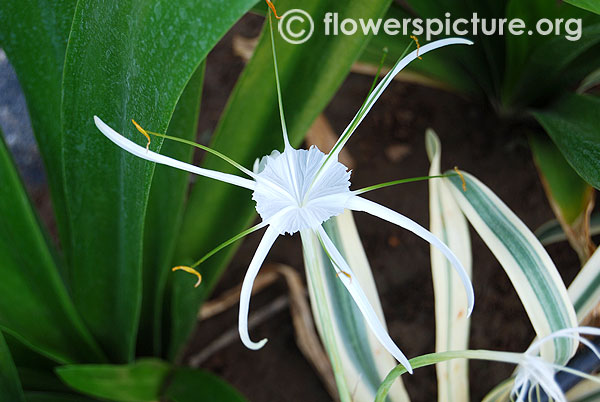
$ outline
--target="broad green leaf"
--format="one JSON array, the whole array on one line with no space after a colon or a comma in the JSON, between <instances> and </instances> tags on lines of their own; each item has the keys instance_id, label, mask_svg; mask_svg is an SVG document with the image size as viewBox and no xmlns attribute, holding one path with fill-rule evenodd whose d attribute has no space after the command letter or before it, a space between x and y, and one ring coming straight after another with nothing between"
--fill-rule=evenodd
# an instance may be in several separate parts
<instances>
[{"instance_id":1,"label":"broad green leaf","mask_svg":"<svg viewBox=\"0 0 600 402\"><path fill-rule=\"evenodd\" d=\"M0 278L0 326L41 353L59 362L71 362L97 360L105 359L78 316L61 279L48 239L30 202L0 133L0 204L0 210L3 214L0 224Z\"/></svg>"},{"instance_id":2,"label":"broad green leaf","mask_svg":"<svg viewBox=\"0 0 600 402\"><path fill-rule=\"evenodd\" d=\"M3 1L0 10L0 45L5 51L18 76L19 81L26 97L29 114L40 152L43 159L60 237L63 245L68 241L68 223L64 192L63 167L61 156L61 86L65 53L77 0L33 0L11 1Z\"/></svg>"},{"instance_id":3,"label":"broad green leaf","mask_svg":"<svg viewBox=\"0 0 600 402\"><path fill-rule=\"evenodd\" d=\"M25 400L28 402L92 402L96 399L91 399L81 396L77 396L65 394L56 393L40 392L25 392Z\"/></svg>"},{"instance_id":4,"label":"broad green leaf","mask_svg":"<svg viewBox=\"0 0 600 402\"><path fill-rule=\"evenodd\" d=\"M578 322L582 322L597 305L600 301L600 252L596 251L584 266L569 287L568 292L577 314L577 318Z\"/></svg>"},{"instance_id":5,"label":"broad green leaf","mask_svg":"<svg viewBox=\"0 0 600 402\"><path fill-rule=\"evenodd\" d=\"M172 368L168 363L154 359L144 359L132 364L126 365L73 365L58 367L56 371L60 378L73 389L84 394L94 397L123 402L150 402L159 400L165 382Z\"/></svg>"},{"instance_id":6,"label":"broad green leaf","mask_svg":"<svg viewBox=\"0 0 600 402\"><path fill-rule=\"evenodd\" d=\"M438 52L425 63L414 63L411 69L438 79L446 83L452 88L475 95L485 94L489 98L495 99L499 96L503 70L505 45L503 36L497 35L483 35L479 29L475 35L472 31L465 36L474 41L474 46L467 47ZM495 19L504 17L504 8L505 2L491 1L481 1L477 2L458 0L409 0L407 2L411 9L415 11L420 18L438 18L443 21L446 13L450 12L454 21L461 17L470 20L475 12L480 18ZM422 34L420 39L424 40Z\"/></svg>"},{"instance_id":7,"label":"broad green leaf","mask_svg":"<svg viewBox=\"0 0 600 402\"><path fill-rule=\"evenodd\" d=\"M0 331L0 402L24 402L24 396L20 381L11 355L3 336Z\"/></svg>"},{"instance_id":8,"label":"broad green leaf","mask_svg":"<svg viewBox=\"0 0 600 402\"><path fill-rule=\"evenodd\" d=\"M337 276L328 255L324 252L318 240L315 241L309 233L302 233L302 239L305 250L305 269L309 284L311 304L321 337L330 355L336 354L340 364L333 374L345 376L343 382L338 381L338 389L345 386L344 394L349 393L353 401L372 401L382 379L389 370L395 366L396 361L376 339L348 291ZM325 230L343 257L347 261L377 314L380 321L385 324L385 320L372 273L366 256L351 212L347 211L323 224ZM391 400L408 402L409 398L401 382L398 382L390 396Z\"/></svg>"},{"instance_id":9,"label":"broad green leaf","mask_svg":"<svg viewBox=\"0 0 600 402\"><path fill-rule=\"evenodd\" d=\"M169 384L165 392L165 396L169 402L199 402L204 401L209 402L245 402L247 401L238 391L221 379L206 371L181 368L174 371Z\"/></svg>"},{"instance_id":10,"label":"broad green leaf","mask_svg":"<svg viewBox=\"0 0 600 402\"><path fill-rule=\"evenodd\" d=\"M389 0L342 3L336 0L305 0L301 7L314 17L316 26L312 38L302 45L287 44L276 31L275 37L285 113L292 143L298 145L311 124L327 104L347 74L368 40L364 35L346 36L324 36L320 16L327 12L339 12L346 18L377 18L382 16L389 4ZM277 102L270 36L266 27L252 57L235 87L212 140L211 146L247 167L251 167L256 159L283 147ZM214 247L244 230L255 216L255 208L249 192L210 179L198 178L192 190L178 242L174 265L181 265L199 258ZM214 256L200 267L204 283L196 290L185 275L173 278L171 341L170 357L177 353L195 325L199 305L209 294L236 249L232 248ZM202 167L234 173L230 166L211 156L207 156ZM282 0L277 3L278 12L282 14L287 10L298 7L292 0Z\"/></svg>"},{"instance_id":11,"label":"broad green leaf","mask_svg":"<svg viewBox=\"0 0 600 402\"><path fill-rule=\"evenodd\" d=\"M521 301L538 336L542 338L558 330L577 326L576 315L565 286L552 260L544 248L522 221L486 186L470 174L463 172L466 188L464 192L461 177L454 175L443 180L447 182L459 206L470 222L500 263L511 281ZM571 340L557 339L545 344L541 351L543 358L561 364L565 364L576 351L576 344Z\"/></svg>"},{"instance_id":12,"label":"broad green leaf","mask_svg":"<svg viewBox=\"0 0 600 402\"><path fill-rule=\"evenodd\" d=\"M470 321L466 312L468 302L462 281L448 260L437 248L431 246L431 261L435 300L436 346L436 353L454 350L462 350L468 348ZM439 179L430 179L429 186L430 231L450 248L461 262L467 273L471 276L472 262L471 240L467 221L446 185ZM438 401L469 401L468 365L465 360L454 360L436 365L438 389ZM427 130L426 135L426 147L431 164L429 176L441 176L441 142L433 130Z\"/></svg>"},{"instance_id":13,"label":"broad green leaf","mask_svg":"<svg viewBox=\"0 0 600 402\"><path fill-rule=\"evenodd\" d=\"M69 393L68 387L61 382L54 372L54 369L58 364L33 350L25 345L20 341L9 333L5 333L4 337L16 366L23 389L29 391L35 391L56 392Z\"/></svg>"},{"instance_id":14,"label":"broad green leaf","mask_svg":"<svg viewBox=\"0 0 600 402\"><path fill-rule=\"evenodd\" d=\"M590 214L593 207L595 192L593 188L577 175L550 139L541 135L532 135L529 141L542 183L551 206L558 220L562 225L571 245L578 254L582 263L588 260L595 248L590 237Z\"/></svg>"},{"instance_id":15,"label":"broad green leaf","mask_svg":"<svg viewBox=\"0 0 600 402\"><path fill-rule=\"evenodd\" d=\"M144 228L143 294L140 333L153 335L139 337L137 354L159 355L161 351L162 316L164 299L164 290L172 258L183 213L184 202L189 182L189 173L161 165L156 165L149 197ZM178 102L167 132L168 135L194 141L196 137L205 64L202 64L188 83ZM173 141L167 140L163 143L161 152L181 161L191 162L194 147Z\"/></svg>"},{"instance_id":16,"label":"broad green leaf","mask_svg":"<svg viewBox=\"0 0 600 402\"><path fill-rule=\"evenodd\" d=\"M152 131L165 132L178 100L190 78L213 46L256 0L237 0L228 2L225 8L220 2L188 0L178 1L176 7L169 1L139 2L131 0L113 1L79 0L66 53L62 107L63 123L63 158L66 187L66 199L71 227L70 240L63 245L68 252L69 274L75 304L93 333L113 360L119 362L131 361L133 355L141 305L142 273L141 269L144 218L154 165L121 150L101 135L94 125L92 116L97 115L121 133L141 142L146 140L131 124L132 118ZM161 141L155 139L151 147L155 151L160 147Z\"/></svg>"},{"instance_id":17,"label":"broad green leaf","mask_svg":"<svg viewBox=\"0 0 600 402\"><path fill-rule=\"evenodd\" d=\"M565 0L565 2L592 12L597 13L595 14L600 14L600 4L595 0Z\"/></svg>"},{"instance_id":18,"label":"broad green leaf","mask_svg":"<svg viewBox=\"0 0 600 402\"><path fill-rule=\"evenodd\" d=\"M600 61L594 57L600 48L600 18L595 18L587 24L583 19L582 37L577 41L570 40L563 36L540 37L541 43L534 43L525 55L526 59L520 64L509 65L510 70L515 76L515 85L507 90L505 102L510 103L512 107L517 106L521 107L534 104L545 103L577 84L600 65ZM575 13L560 13L560 18L580 17L580 10L575 9ZM520 41L524 36L508 36L507 41ZM563 7L573 8L567 5Z\"/></svg>"},{"instance_id":19,"label":"broad green leaf","mask_svg":"<svg viewBox=\"0 0 600 402\"><path fill-rule=\"evenodd\" d=\"M503 82L503 103L510 106L527 106L534 100L545 99L543 91L557 89L557 80L561 79L560 73L580 55L593 46L598 43L598 27L587 27L597 21L595 16L564 3L551 0L532 0L528 2L524 2L517 0L510 0L506 7L506 15L509 19L520 18L526 25L526 30L530 30L533 34L513 35L506 35L506 57L505 76ZM535 29L537 22L544 18L554 20L561 17L563 21L573 18L582 19L583 32L580 41L570 41L563 35L550 35L544 36L537 33Z\"/></svg>"},{"instance_id":20,"label":"broad green leaf","mask_svg":"<svg viewBox=\"0 0 600 402\"><path fill-rule=\"evenodd\" d=\"M560 224L557 220L550 220L535 230L535 234L542 244L546 246L548 245L567 240L567 238ZM600 234L600 213L592 213L590 220L590 235L593 236Z\"/></svg>"},{"instance_id":21,"label":"broad green leaf","mask_svg":"<svg viewBox=\"0 0 600 402\"><path fill-rule=\"evenodd\" d=\"M546 110L534 111L533 114L553 140L569 163L582 178L596 188L600 190L600 98L584 95L569 95Z\"/></svg>"}]
</instances>

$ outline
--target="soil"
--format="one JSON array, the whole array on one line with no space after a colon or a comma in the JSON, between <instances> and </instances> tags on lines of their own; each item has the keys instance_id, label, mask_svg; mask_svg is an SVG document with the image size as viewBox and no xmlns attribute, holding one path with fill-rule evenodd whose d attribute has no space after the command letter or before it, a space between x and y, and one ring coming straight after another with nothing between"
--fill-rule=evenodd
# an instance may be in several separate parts
<instances>
[{"instance_id":1,"label":"soil","mask_svg":"<svg viewBox=\"0 0 600 402\"><path fill-rule=\"evenodd\" d=\"M377 182L426 175L429 167L424 144L424 132L432 127L440 137L443 147L443 168L459 167L474 174L485 183L533 230L553 218L534 166L522 128L497 117L487 105L470 101L444 91L403 83L394 83L384 94L347 146L356 163L352 176L353 188L360 188ZM364 214L355 214L356 223L372 267L391 335L409 358L434 351L434 304L428 244L410 233ZM269 337L269 343L260 351L248 351L237 339L207 360L202 367L218 374L234 385L252 402L291 401L327 401L332 400L296 345L289 311L285 308L252 331L253 338ZM473 251L473 281L477 304L472 317L470 347L523 352L535 336L526 314L506 274L476 233L472 231ZM208 57L200 127L203 132L211 132L244 63L232 54L232 39L235 34L253 38L260 30L261 18L250 16L244 18L222 41ZM404 214L428 227L428 190L426 181L377 191L369 194L369 198ZM341 132L357 110L370 86L372 78L351 73L324 113L337 133ZM492 388L510 375L514 367L482 362L470 362L471 400L479 400ZM258 234L246 238L214 293L214 298L240 283L260 238ZM437 388L434 368L418 369L413 376L405 376L404 380L413 402L435 401ZM203 346L237 324L237 307L201 323L193 344ZM298 235L279 239L266 261L284 263L303 271L300 239ZM578 258L565 242L547 248L567 285L574 278L579 266ZM252 302L252 310L256 311L287 291L282 283L257 295Z\"/></svg>"}]
</instances>

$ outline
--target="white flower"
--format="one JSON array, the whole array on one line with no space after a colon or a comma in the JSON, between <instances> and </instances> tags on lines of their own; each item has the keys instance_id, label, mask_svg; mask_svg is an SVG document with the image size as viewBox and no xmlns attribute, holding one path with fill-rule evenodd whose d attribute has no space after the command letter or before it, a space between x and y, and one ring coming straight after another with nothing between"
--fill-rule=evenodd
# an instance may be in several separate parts
<instances>
[{"instance_id":1,"label":"white flower","mask_svg":"<svg viewBox=\"0 0 600 402\"><path fill-rule=\"evenodd\" d=\"M350 191L350 171L338 161L339 152L396 74L412 61L429 51L452 44L472 44L466 39L445 39L428 44L400 59L369 96L329 154L325 154L315 147L305 150L294 149L289 143L282 112L278 77L277 82L285 150L281 153L276 151L256 162L252 172L233 162L248 178L200 168L153 152L132 142L113 130L98 117L94 117L96 125L103 134L120 147L141 158L242 187L253 191L252 197L263 222L257 227L268 226L247 271L241 290L239 316L239 331L242 342L250 349L259 349L265 344L266 339L254 343L249 337L247 323L251 290L255 279L270 249L278 236L286 233L293 234L306 228L315 232L333 263L339 277L353 298L377 338L400 363L412 372L409 362L384 329L357 280L353 280L354 274L323 228L322 223L347 209L366 212L407 229L434 245L448 258L461 277L468 296L468 314L473 310L474 297L471 282L462 265L448 247L427 230L403 215L359 196L368 190ZM275 68L277 73L276 57Z\"/></svg>"},{"instance_id":2,"label":"white flower","mask_svg":"<svg viewBox=\"0 0 600 402\"><path fill-rule=\"evenodd\" d=\"M579 336L582 335L589 335L600 336L600 328L590 327L579 327L559 330L545 337L534 342L520 358L516 373L515 382L511 392L511 396L516 397L516 402L524 402L530 395L535 393L538 387L545 392L550 399L556 402L566 402L567 400L562 390L555 380L555 375L557 371L566 371L578 376L598 381L594 377L590 378L587 374L545 360L539 356L541 346L545 343L560 338L570 338L587 346L600 360L600 354L594 345L586 339Z\"/></svg>"}]
</instances>

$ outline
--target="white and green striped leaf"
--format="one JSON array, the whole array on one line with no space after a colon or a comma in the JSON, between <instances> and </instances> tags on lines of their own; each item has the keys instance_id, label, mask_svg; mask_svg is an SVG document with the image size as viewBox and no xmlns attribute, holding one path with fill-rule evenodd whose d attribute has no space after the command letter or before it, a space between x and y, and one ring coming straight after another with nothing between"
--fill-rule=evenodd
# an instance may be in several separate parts
<instances>
[{"instance_id":1,"label":"white and green striped leaf","mask_svg":"<svg viewBox=\"0 0 600 402\"><path fill-rule=\"evenodd\" d=\"M476 178L463 172L467 190L463 192L463 184L460 177L456 175L443 179L449 186L462 211L498 260L510 279L526 311L537 334L540 338L560 329L574 327L578 324L575 312L564 284L551 258L534 235L518 217L488 188ZM552 343L548 342L542 349L542 356L547 360L562 364L566 363L575 352L576 344L573 340L557 339Z\"/></svg>"},{"instance_id":2,"label":"white and green striped leaf","mask_svg":"<svg viewBox=\"0 0 600 402\"><path fill-rule=\"evenodd\" d=\"M319 240L311 231L302 231L301 235L303 244L306 272L313 313L319 334L328 352L342 401L372 401L383 378L396 365L396 361L378 341L371 332L356 304L340 280L327 254L323 250ZM325 230L351 268L380 320L386 325L372 274L350 210L332 219L324 224ZM408 395L401 382L396 382L389 396L391 401L409 401Z\"/></svg>"},{"instance_id":3,"label":"white and green striped leaf","mask_svg":"<svg viewBox=\"0 0 600 402\"><path fill-rule=\"evenodd\" d=\"M467 300L461 280L449 262L439 250L431 246L431 264L435 298L436 352L468 349L470 320L466 313ZM472 264L471 244L468 225L466 220L450 191L442 180L433 179L429 181L430 231L446 244L454 253L461 262L469 275L471 274ZM441 362L436 365L438 389L438 401L443 402L469 401L468 364L464 358ZM438 137L431 129L426 132L426 147L431 164L429 176L440 176L441 145Z\"/></svg>"},{"instance_id":4,"label":"white and green striped leaf","mask_svg":"<svg viewBox=\"0 0 600 402\"><path fill-rule=\"evenodd\" d=\"M597 306L600 301L600 252L597 250L584 266L569 287L568 292L576 312L578 322L580 322Z\"/></svg>"}]
</instances>

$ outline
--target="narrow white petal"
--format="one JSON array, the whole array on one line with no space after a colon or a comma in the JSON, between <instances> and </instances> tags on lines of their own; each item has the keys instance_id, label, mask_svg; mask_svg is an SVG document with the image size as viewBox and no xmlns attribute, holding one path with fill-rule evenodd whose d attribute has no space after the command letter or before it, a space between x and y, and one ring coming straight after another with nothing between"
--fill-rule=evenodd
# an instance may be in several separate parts
<instances>
[{"instance_id":1,"label":"narrow white petal","mask_svg":"<svg viewBox=\"0 0 600 402\"><path fill-rule=\"evenodd\" d=\"M382 325L362 289L356 277L323 228L320 225L318 229L318 235L322 242L326 251L333 261L337 268L344 272L338 272L338 276L347 289L362 313L365 320L381 344L405 367L408 372L412 374L413 371L409 361L396 345Z\"/></svg>"},{"instance_id":2,"label":"narrow white petal","mask_svg":"<svg viewBox=\"0 0 600 402\"><path fill-rule=\"evenodd\" d=\"M124 137L102 121L99 117L94 116L94 120L97 127L106 137L121 148L140 158L153 162L169 166L203 176L252 190L255 188L255 182L235 175L220 172L201 168L148 150L144 147L140 146Z\"/></svg>"},{"instance_id":3,"label":"narrow white petal","mask_svg":"<svg viewBox=\"0 0 600 402\"><path fill-rule=\"evenodd\" d=\"M267 338L255 343L250 338L248 330L248 319L250 299L253 285L256 277L268 253L279 234L278 230L274 226L269 226L266 231L247 270L242 286L240 297L240 301L238 327L240 337L245 346L250 349L255 350L262 348L267 341Z\"/></svg>"},{"instance_id":4,"label":"narrow white petal","mask_svg":"<svg viewBox=\"0 0 600 402\"><path fill-rule=\"evenodd\" d=\"M474 304L474 293L471 281L469 277L461 263L451 250L441 241L429 231L410 219L390 209L363 198L356 196L349 199L346 207L355 211L360 211L368 213L407 229L439 249L448 259L456 271L459 275L467 293L468 307L468 314L470 317Z\"/></svg>"},{"instance_id":5,"label":"narrow white petal","mask_svg":"<svg viewBox=\"0 0 600 402\"><path fill-rule=\"evenodd\" d=\"M386 75L370 94L361 108L351 122L344 131L333 148L333 158L329 158L337 161L337 156L354 131L366 116L375 103L392 81L395 76L409 64L425 54L429 52L446 46L458 44L469 45L473 45L472 41L461 38L447 38L429 43L413 51L397 62L390 72ZM329 160L327 163L331 163Z\"/></svg>"}]
</instances>

